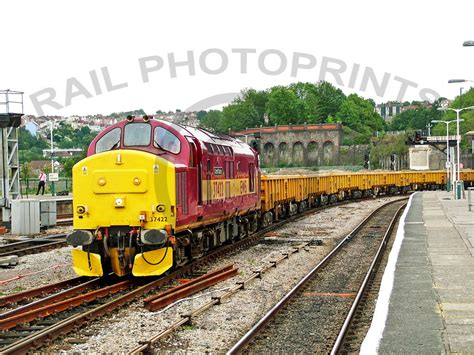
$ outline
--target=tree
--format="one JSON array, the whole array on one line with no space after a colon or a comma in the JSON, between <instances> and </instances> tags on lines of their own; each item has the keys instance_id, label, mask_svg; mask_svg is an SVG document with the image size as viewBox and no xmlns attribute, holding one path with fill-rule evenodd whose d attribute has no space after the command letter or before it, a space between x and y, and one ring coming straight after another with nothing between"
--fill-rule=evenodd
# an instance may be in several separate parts
<instances>
[{"instance_id":1,"label":"tree","mask_svg":"<svg viewBox=\"0 0 474 355\"><path fill-rule=\"evenodd\" d=\"M264 118L266 111L266 105L268 101L268 91L258 91L254 89L246 89L241 92L242 100L249 103L253 105L254 108L258 114L260 120L260 124L264 124Z\"/></svg>"},{"instance_id":2,"label":"tree","mask_svg":"<svg viewBox=\"0 0 474 355\"><path fill-rule=\"evenodd\" d=\"M260 120L259 115L253 104L249 101L243 101L240 99L236 99L233 103L223 108L222 115L222 119L220 128L222 132L226 132L230 129L235 131L244 130L245 128L256 127L260 124Z\"/></svg>"},{"instance_id":3,"label":"tree","mask_svg":"<svg viewBox=\"0 0 474 355\"><path fill-rule=\"evenodd\" d=\"M370 102L355 94L351 94L347 98L341 105L339 111L336 115L336 119L344 125L345 125L361 135L355 138L354 143L367 143L368 141L375 131L383 131L384 127L384 122L381 116L375 112Z\"/></svg>"},{"instance_id":4,"label":"tree","mask_svg":"<svg viewBox=\"0 0 474 355\"><path fill-rule=\"evenodd\" d=\"M72 169L75 164L81 160L85 158L85 155L80 155L82 156L77 156L69 158L66 158L62 159L63 168L63 172L64 176L68 177L72 177Z\"/></svg>"},{"instance_id":5,"label":"tree","mask_svg":"<svg viewBox=\"0 0 474 355\"><path fill-rule=\"evenodd\" d=\"M221 132L221 133L225 132L225 130L222 126L222 112L217 110L212 110L208 112L207 112L205 116L200 120L199 127L205 128L206 129L212 132Z\"/></svg>"},{"instance_id":6,"label":"tree","mask_svg":"<svg viewBox=\"0 0 474 355\"><path fill-rule=\"evenodd\" d=\"M271 124L283 125L288 124L301 123L298 116L299 110L299 101L297 96L294 91L283 86L276 86L271 88L268 97L268 101L266 107L266 112L268 113Z\"/></svg>"},{"instance_id":7,"label":"tree","mask_svg":"<svg viewBox=\"0 0 474 355\"><path fill-rule=\"evenodd\" d=\"M316 89L316 104L318 108L319 117L317 119L317 123L321 123L325 122L330 115L335 116L340 111L341 105L345 102L346 98L342 90L335 88L332 84L328 82L322 81L317 84Z\"/></svg>"},{"instance_id":8,"label":"tree","mask_svg":"<svg viewBox=\"0 0 474 355\"><path fill-rule=\"evenodd\" d=\"M460 131L462 136L469 131L474 131L474 110L465 110L460 113L460 118L464 120L460 126ZM452 108L456 108L465 107L474 106L474 88L471 88L470 90L463 94L462 99L458 96L451 103L449 107ZM446 125L442 123L437 123L433 129L433 135L446 135ZM441 110L440 114L442 120L452 120L456 119L456 113L452 111L441 112ZM450 134L456 134L456 125L455 123L449 125ZM468 149L471 148L467 146L467 140L463 139L461 142L462 149ZM442 101L441 99L437 101ZM435 102L438 104L440 102Z\"/></svg>"}]
</instances>

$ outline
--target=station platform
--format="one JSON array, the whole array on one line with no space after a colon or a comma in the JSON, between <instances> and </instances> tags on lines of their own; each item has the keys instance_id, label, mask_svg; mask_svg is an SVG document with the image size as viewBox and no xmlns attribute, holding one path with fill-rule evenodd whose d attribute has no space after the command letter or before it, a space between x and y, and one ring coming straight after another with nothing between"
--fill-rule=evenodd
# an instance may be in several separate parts
<instances>
[{"instance_id":1,"label":"station platform","mask_svg":"<svg viewBox=\"0 0 474 355\"><path fill-rule=\"evenodd\" d=\"M395 241L385 270L372 324L361 348L361 353L431 353L474 353L474 211L468 212L468 200L452 200L452 194L443 191L418 192L411 197L408 208L402 217Z\"/></svg>"},{"instance_id":2,"label":"station platform","mask_svg":"<svg viewBox=\"0 0 474 355\"><path fill-rule=\"evenodd\" d=\"M45 201L50 200L63 201L72 200L73 196L72 193L69 193L69 195L63 196L56 196L58 195L52 196L51 194L39 195L31 194L33 195L23 195L21 199L34 199L43 201L44 199Z\"/></svg>"}]
</instances>

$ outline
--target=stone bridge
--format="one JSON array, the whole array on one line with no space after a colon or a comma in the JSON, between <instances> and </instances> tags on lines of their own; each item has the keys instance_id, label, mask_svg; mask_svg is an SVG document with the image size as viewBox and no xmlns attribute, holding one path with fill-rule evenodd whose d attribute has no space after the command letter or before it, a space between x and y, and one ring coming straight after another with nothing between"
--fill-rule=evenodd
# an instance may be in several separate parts
<instances>
[{"instance_id":1,"label":"stone bridge","mask_svg":"<svg viewBox=\"0 0 474 355\"><path fill-rule=\"evenodd\" d=\"M333 165L338 163L339 157L339 149L342 142L342 126L338 123L333 124L316 124L286 125L270 127L251 128L244 131L235 132L235 135L250 144L257 144L260 150L261 161L263 165L268 167L289 165L298 166L325 165Z\"/></svg>"}]
</instances>

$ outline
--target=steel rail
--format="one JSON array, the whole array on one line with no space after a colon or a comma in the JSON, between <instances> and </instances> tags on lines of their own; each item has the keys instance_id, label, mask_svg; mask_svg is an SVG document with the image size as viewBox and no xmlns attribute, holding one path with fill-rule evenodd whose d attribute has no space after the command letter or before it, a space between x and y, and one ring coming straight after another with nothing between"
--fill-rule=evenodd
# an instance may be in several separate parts
<instances>
[{"instance_id":1,"label":"steel rail","mask_svg":"<svg viewBox=\"0 0 474 355\"><path fill-rule=\"evenodd\" d=\"M400 207L392 219L375 256L372 262L360 288L354 300L350 310L346 318L338 336L334 344L330 354L335 355L339 351L345 337L349 328L350 323L360 303L360 301L365 293L366 292L369 281L374 274L375 269L377 264L380 260L386 248L389 239L393 231L393 229L399 216L407 204L406 203Z\"/></svg>"},{"instance_id":2,"label":"steel rail","mask_svg":"<svg viewBox=\"0 0 474 355\"><path fill-rule=\"evenodd\" d=\"M258 278L262 278L262 274L270 269L275 267L284 260L289 258L290 255L298 252L309 244L305 243L282 254L280 258L270 262L269 265L263 267L257 270L254 270L251 275L244 280L237 283L223 294L219 296L212 297L211 300L189 313L190 314L181 315L182 319L174 323L166 329L144 341L140 341L138 346L128 353L132 355L151 352L151 346L160 340L169 335L176 330L192 321L193 318L198 316L213 306L221 304L223 300L228 298L237 292L245 289L250 282Z\"/></svg>"},{"instance_id":3,"label":"steel rail","mask_svg":"<svg viewBox=\"0 0 474 355\"><path fill-rule=\"evenodd\" d=\"M45 238L39 238L15 242L0 246L0 257L4 257L8 256L13 255L21 256L37 252L45 249L54 248L67 245L65 239L60 238L65 238L66 234L62 233L44 237Z\"/></svg>"},{"instance_id":4,"label":"steel rail","mask_svg":"<svg viewBox=\"0 0 474 355\"><path fill-rule=\"evenodd\" d=\"M47 285L33 289L20 292L0 297L0 307L4 306L11 303L16 303L23 300L51 293L64 288L69 287L76 284L88 279L85 277L76 277L71 279L70 279L59 282L53 284Z\"/></svg>"},{"instance_id":5,"label":"steel rail","mask_svg":"<svg viewBox=\"0 0 474 355\"><path fill-rule=\"evenodd\" d=\"M17 313L7 318L0 319L0 330L7 330L12 328L21 323L31 322L32 321L39 318L43 318L50 315L91 302L97 299L122 291L131 287L133 282L130 280L125 280L112 285L106 286L93 291L58 302L42 306L38 308L28 309L23 313Z\"/></svg>"},{"instance_id":6,"label":"steel rail","mask_svg":"<svg viewBox=\"0 0 474 355\"><path fill-rule=\"evenodd\" d=\"M367 224L378 212L389 205L399 202L399 201L408 198L402 198L387 203L379 207L375 210L356 226L347 236L343 238L329 254L321 261L302 279L273 307L227 352L228 355L240 352L254 337L276 314L279 310L283 308L316 273L325 266L328 261L338 252L342 249L342 246L361 230L363 226Z\"/></svg>"},{"instance_id":7,"label":"steel rail","mask_svg":"<svg viewBox=\"0 0 474 355\"><path fill-rule=\"evenodd\" d=\"M182 267L166 276L150 282L128 293L95 308L81 314L75 315L65 319L49 327L28 336L0 350L1 354L23 353L33 348L37 348L46 342L68 333L76 328L108 313L130 302L156 288L162 286L179 277L188 273L213 259L256 243L262 236L270 231L277 229L286 224L318 212L328 207L335 207L351 203L358 202L353 200L345 200L338 202L316 207L277 222L264 229L231 244L223 246L200 258ZM182 324L188 323L190 319L184 318ZM235 287L242 288L246 285L242 284ZM217 304L221 301L217 299L213 301ZM402 199L398 199L390 203L394 203ZM200 314L206 309L200 309Z\"/></svg>"},{"instance_id":8,"label":"steel rail","mask_svg":"<svg viewBox=\"0 0 474 355\"><path fill-rule=\"evenodd\" d=\"M234 268L233 264L226 266L210 272L198 277L178 286L171 288L156 295L151 296L144 300L144 305L148 310L155 311L164 307L178 300L186 297L199 291L236 275L238 271L238 268Z\"/></svg>"},{"instance_id":9,"label":"steel rail","mask_svg":"<svg viewBox=\"0 0 474 355\"><path fill-rule=\"evenodd\" d=\"M37 309L46 304L51 305L56 302L65 300L68 297L73 296L84 291L92 288L99 285L103 281L99 278L95 278L70 288L63 290L59 292L33 302L27 304L22 306L0 314L0 321L4 319L9 318L16 315Z\"/></svg>"}]
</instances>

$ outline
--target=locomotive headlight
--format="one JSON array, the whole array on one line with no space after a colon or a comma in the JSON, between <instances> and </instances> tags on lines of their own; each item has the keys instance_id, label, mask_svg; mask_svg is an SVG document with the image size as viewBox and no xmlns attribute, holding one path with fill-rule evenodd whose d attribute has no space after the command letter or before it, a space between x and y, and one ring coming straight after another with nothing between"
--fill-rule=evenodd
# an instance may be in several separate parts
<instances>
[{"instance_id":1,"label":"locomotive headlight","mask_svg":"<svg viewBox=\"0 0 474 355\"><path fill-rule=\"evenodd\" d=\"M134 185L136 185L136 186L140 185L141 181L138 177L135 177L133 180Z\"/></svg>"},{"instance_id":2,"label":"locomotive headlight","mask_svg":"<svg viewBox=\"0 0 474 355\"><path fill-rule=\"evenodd\" d=\"M117 208L120 208L125 206L125 199L122 197L116 197L114 202L114 206Z\"/></svg>"},{"instance_id":3,"label":"locomotive headlight","mask_svg":"<svg viewBox=\"0 0 474 355\"><path fill-rule=\"evenodd\" d=\"M106 179L104 177L100 177L102 178L99 178L98 183L99 186L104 186L106 183Z\"/></svg>"},{"instance_id":4,"label":"locomotive headlight","mask_svg":"<svg viewBox=\"0 0 474 355\"><path fill-rule=\"evenodd\" d=\"M79 214L84 214L86 210L84 206L77 206L76 211Z\"/></svg>"}]
</instances>

